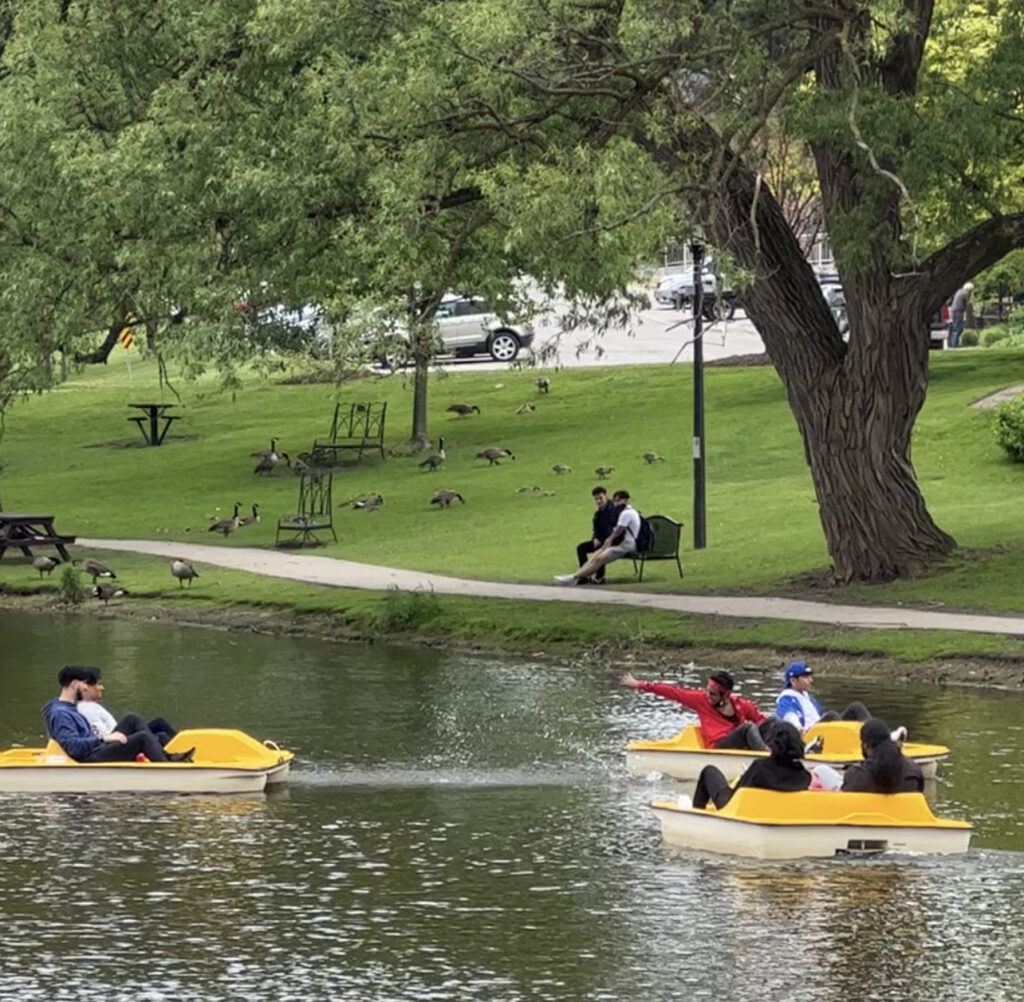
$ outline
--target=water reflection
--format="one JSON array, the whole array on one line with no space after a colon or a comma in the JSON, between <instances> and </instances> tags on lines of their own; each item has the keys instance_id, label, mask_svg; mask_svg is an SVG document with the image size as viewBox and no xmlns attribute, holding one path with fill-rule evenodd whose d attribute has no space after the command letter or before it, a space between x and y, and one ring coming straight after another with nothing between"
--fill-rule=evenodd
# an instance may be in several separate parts
<instances>
[{"instance_id":1,"label":"water reflection","mask_svg":"<svg viewBox=\"0 0 1024 1002\"><path fill-rule=\"evenodd\" d=\"M1005 998L1024 972L1019 916L1024 861L1019 770L1010 769L1023 750L1019 697L885 685L867 693L867 702L893 723L909 721L915 736L945 740L954 750L935 791L940 810L978 821L977 848L966 857L760 863L681 853L663 846L646 803L660 784L629 782L621 755L627 738L672 733L681 722L674 707L617 688L615 665L599 670L389 648L366 648L173 629L168 626L3 616L0 733L29 744L39 740L38 706L53 693L56 667L71 656L103 665L114 707L165 713L180 721L238 725L298 750L294 781L283 792L257 797L4 796L0 822L0 918L6 935L0 970L3 999L279 1000L642 1000L779 998L793 1000ZM817 683L826 704L865 695L864 688L824 678ZM764 703L773 698L776 681L751 674L743 689Z\"/></svg>"}]
</instances>

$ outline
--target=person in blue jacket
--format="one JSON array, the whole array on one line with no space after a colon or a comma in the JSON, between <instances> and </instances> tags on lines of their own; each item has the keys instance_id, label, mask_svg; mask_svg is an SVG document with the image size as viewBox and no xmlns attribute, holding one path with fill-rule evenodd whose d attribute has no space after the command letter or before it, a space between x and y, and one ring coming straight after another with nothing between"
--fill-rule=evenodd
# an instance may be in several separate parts
<instances>
[{"instance_id":1,"label":"person in blue jacket","mask_svg":"<svg viewBox=\"0 0 1024 1002\"><path fill-rule=\"evenodd\" d=\"M152 762L177 761L191 761L189 751L168 756L155 735L147 729L127 735L115 730L101 738L94 734L88 721L75 708L90 675L90 669L81 666L67 665L58 672L59 695L45 704L42 711L48 735L57 742L68 756L78 762L99 762L134 761L140 753Z\"/></svg>"},{"instance_id":2,"label":"person in blue jacket","mask_svg":"<svg viewBox=\"0 0 1024 1002\"><path fill-rule=\"evenodd\" d=\"M867 707L859 701L852 702L840 712L826 711L810 692L813 679L813 671L805 661L794 661L787 666L784 673L784 686L776 698L776 714L779 719L791 723L803 733L820 721L851 720L867 721L872 716Z\"/></svg>"}]
</instances>

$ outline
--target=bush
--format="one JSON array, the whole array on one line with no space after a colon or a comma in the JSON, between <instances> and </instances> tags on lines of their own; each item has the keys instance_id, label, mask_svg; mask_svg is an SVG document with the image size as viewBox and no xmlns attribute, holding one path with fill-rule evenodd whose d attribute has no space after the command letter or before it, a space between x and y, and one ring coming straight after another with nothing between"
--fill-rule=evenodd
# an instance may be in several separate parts
<instances>
[{"instance_id":1,"label":"bush","mask_svg":"<svg viewBox=\"0 0 1024 1002\"><path fill-rule=\"evenodd\" d=\"M960 343L962 347L973 347L979 345L980 331L973 329L965 329L962 334Z\"/></svg>"},{"instance_id":2,"label":"bush","mask_svg":"<svg viewBox=\"0 0 1024 1002\"><path fill-rule=\"evenodd\" d=\"M985 329L981 333L981 342L984 347L988 348L998 345L1006 340L1010 336L1011 332L1010 328L1004 324L998 324Z\"/></svg>"},{"instance_id":3,"label":"bush","mask_svg":"<svg viewBox=\"0 0 1024 1002\"><path fill-rule=\"evenodd\" d=\"M995 434L997 443L1002 447L1013 462L1024 462L1024 396L1019 396L1000 405L995 410Z\"/></svg>"},{"instance_id":4,"label":"bush","mask_svg":"<svg viewBox=\"0 0 1024 1002\"><path fill-rule=\"evenodd\" d=\"M440 601L434 591L418 590L404 593L393 586L388 592L375 616L374 624L377 629L383 632L408 632L424 626L440 618L442 610Z\"/></svg>"},{"instance_id":5,"label":"bush","mask_svg":"<svg viewBox=\"0 0 1024 1002\"><path fill-rule=\"evenodd\" d=\"M61 570L59 582L59 592L62 601L74 605L80 604L86 596L86 590L82 583L79 570L72 563L65 563Z\"/></svg>"}]
</instances>

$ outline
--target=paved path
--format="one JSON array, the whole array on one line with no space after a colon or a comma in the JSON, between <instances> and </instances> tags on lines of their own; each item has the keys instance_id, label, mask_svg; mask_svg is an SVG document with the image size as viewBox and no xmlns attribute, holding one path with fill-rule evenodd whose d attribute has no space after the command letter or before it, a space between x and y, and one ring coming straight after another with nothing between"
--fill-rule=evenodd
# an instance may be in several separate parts
<instances>
[{"instance_id":1,"label":"paved path","mask_svg":"<svg viewBox=\"0 0 1024 1002\"><path fill-rule=\"evenodd\" d=\"M467 579L384 567L320 556L251 548L140 540L78 539L78 546L147 554L168 559L173 557L238 570L321 585L383 591L393 587L403 590L427 589L443 594L539 601L550 601L642 607L676 612L755 619L791 620L873 629L927 629L1024 636L1024 618L924 611L905 608L840 605L784 598L670 594L634 591L624 592L602 587L583 588L509 583Z\"/></svg>"}]
</instances>

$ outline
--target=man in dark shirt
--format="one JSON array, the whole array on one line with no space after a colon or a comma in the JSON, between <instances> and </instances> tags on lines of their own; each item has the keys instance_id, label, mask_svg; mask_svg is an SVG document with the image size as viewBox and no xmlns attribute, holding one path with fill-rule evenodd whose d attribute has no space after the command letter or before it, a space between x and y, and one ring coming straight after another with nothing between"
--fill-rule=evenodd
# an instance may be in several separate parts
<instances>
[{"instance_id":1,"label":"man in dark shirt","mask_svg":"<svg viewBox=\"0 0 1024 1002\"><path fill-rule=\"evenodd\" d=\"M596 507L593 517L592 537L577 545L577 555L580 568L584 565L591 553L599 549L615 528L619 512L618 508L609 498L605 487L600 485L593 488L592 493ZM605 580L605 569L602 565L591 579L582 579L579 583L594 583L603 584Z\"/></svg>"}]
</instances>

